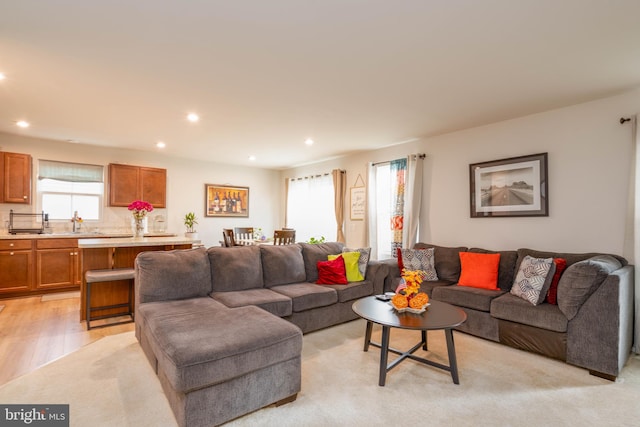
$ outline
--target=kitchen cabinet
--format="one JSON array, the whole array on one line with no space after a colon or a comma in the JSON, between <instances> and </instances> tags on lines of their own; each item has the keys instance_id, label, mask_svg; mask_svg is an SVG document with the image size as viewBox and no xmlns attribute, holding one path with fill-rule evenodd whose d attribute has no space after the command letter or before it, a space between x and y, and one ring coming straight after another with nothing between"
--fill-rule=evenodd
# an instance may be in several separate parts
<instances>
[{"instance_id":1,"label":"kitchen cabinet","mask_svg":"<svg viewBox=\"0 0 640 427\"><path fill-rule=\"evenodd\" d=\"M80 287L81 281L81 263L79 259L80 255L78 248L78 239L43 239L35 241L36 249L36 279L35 288L40 290L49 289Z\"/></svg>"},{"instance_id":2,"label":"kitchen cabinet","mask_svg":"<svg viewBox=\"0 0 640 427\"><path fill-rule=\"evenodd\" d=\"M33 285L33 252L31 240L0 240L0 294L29 291Z\"/></svg>"},{"instance_id":3,"label":"kitchen cabinet","mask_svg":"<svg viewBox=\"0 0 640 427\"><path fill-rule=\"evenodd\" d=\"M109 193L109 206L117 206L126 207L132 202L136 200L143 200L152 204L154 208L166 208L166 169L116 164L109 164L109 181L108 185Z\"/></svg>"},{"instance_id":4,"label":"kitchen cabinet","mask_svg":"<svg viewBox=\"0 0 640 427\"><path fill-rule=\"evenodd\" d=\"M31 204L31 181L32 159L30 155L18 153L0 152L0 202L8 203Z\"/></svg>"}]
</instances>

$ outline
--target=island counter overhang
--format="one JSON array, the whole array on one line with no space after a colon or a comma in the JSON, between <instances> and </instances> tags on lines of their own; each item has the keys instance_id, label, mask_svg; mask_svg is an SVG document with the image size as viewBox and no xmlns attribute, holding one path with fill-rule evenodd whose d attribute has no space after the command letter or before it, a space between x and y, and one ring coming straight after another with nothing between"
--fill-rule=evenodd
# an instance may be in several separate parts
<instances>
[{"instance_id":1,"label":"island counter overhang","mask_svg":"<svg viewBox=\"0 0 640 427\"><path fill-rule=\"evenodd\" d=\"M89 270L95 270L121 268L133 268L135 259L140 252L151 251L163 251L179 249L188 249L200 245L200 241L182 237L175 236L169 237L117 238L100 238L78 239L78 247L81 253L82 273L82 279L80 301L80 321L86 320L86 284L85 273ZM100 283L98 287L92 287L91 298L91 307L97 307L121 304L128 302L130 281L122 280L118 281ZM118 314L121 309L109 309L95 312L97 317ZM132 308L135 302L130 301Z\"/></svg>"}]
</instances>

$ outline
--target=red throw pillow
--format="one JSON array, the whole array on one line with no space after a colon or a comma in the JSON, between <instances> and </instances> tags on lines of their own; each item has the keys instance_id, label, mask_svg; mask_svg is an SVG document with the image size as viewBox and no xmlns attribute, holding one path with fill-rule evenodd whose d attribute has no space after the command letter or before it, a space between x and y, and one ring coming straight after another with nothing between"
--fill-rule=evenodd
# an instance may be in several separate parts
<instances>
[{"instance_id":1,"label":"red throw pillow","mask_svg":"<svg viewBox=\"0 0 640 427\"><path fill-rule=\"evenodd\" d=\"M547 294L547 303L557 305L557 290L560 277L567 266L566 260L562 258L554 258L553 262L554 261L556 268L552 281L551 285Z\"/></svg>"},{"instance_id":2,"label":"red throw pillow","mask_svg":"<svg viewBox=\"0 0 640 427\"><path fill-rule=\"evenodd\" d=\"M497 282L500 257L499 253L493 254L464 252L460 252L459 255L461 263L461 274L459 280L458 285L493 290L498 290Z\"/></svg>"},{"instance_id":3,"label":"red throw pillow","mask_svg":"<svg viewBox=\"0 0 640 427\"><path fill-rule=\"evenodd\" d=\"M318 275L318 279L316 284L348 284L345 265L342 255L330 261L317 261Z\"/></svg>"},{"instance_id":4,"label":"red throw pillow","mask_svg":"<svg viewBox=\"0 0 640 427\"><path fill-rule=\"evenodd\" d=\"M402 257L402 250L401 248L397 248L396 251L396 256L398 261L398 265L401 273L404 268Z\"/></svg>"}]
</instances>

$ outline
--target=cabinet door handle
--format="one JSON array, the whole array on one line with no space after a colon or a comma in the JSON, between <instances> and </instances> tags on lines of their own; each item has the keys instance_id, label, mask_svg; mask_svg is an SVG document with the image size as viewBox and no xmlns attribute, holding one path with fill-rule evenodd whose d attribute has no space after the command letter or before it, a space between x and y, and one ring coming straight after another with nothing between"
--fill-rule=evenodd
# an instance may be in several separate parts
<instances>
[{"instance_id":1,"label":"cabinet door handle","mask_svg":"<svg viewBox=\"0 0 640 427\"><path fill-rule=\"evenodd\" d=\"M14 254L14 252L10 252L10 256L13 256Z\"/></svg>"},{"instance_id":2,"label":"cabinet door handle","mask_svg":"<svg viewBox=\"0 0 640 427\"><path fill-rule=\"evenodd\" d=\"M9 246L12 247L14 246L14 243L10 243Z\"/></svg>"},{"instance_id":3,"label":"cabinet door handle","mask_svg":"<svg viewBox=\"0 0 640 427\"><path fill-rule=\"evenodd\" d=\"M23 195L23 199L26 200L27 198L26 194L24 197Z\"/></svg>"}]
</instances>

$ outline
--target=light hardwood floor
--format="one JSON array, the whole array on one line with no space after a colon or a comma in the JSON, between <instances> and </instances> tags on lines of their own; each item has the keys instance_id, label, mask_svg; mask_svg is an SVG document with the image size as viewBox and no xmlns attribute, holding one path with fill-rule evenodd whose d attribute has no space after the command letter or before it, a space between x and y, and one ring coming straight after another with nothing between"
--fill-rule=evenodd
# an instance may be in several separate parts
<instances>
[{"instance_id":1,"label":"light hardwood floor","mask_svg":"<svg viewBox=\"0 0 640 427\"><path fill-rule=\"evenodd\" d=\"M11 299L0 299L0 304L5 306L0 313L0 385L26 373L30 372L47 363L72 352L85 345L107 336L134 330L134 323L111 326L87 331L85 322L80 322L80 302L79 297L42 301L40 296Z\"/></svg>"}]
</instances>

